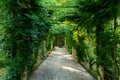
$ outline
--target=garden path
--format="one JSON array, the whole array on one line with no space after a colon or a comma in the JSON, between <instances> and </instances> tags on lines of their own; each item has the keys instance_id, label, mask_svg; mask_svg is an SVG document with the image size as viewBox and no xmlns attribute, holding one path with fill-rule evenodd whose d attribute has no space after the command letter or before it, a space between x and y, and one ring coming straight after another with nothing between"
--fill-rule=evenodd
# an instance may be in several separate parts
<instances>
[{"instance_id":1,"label":"garden path","mask_svg":"<svg viewBox=\"0 0 120 80\"><path fill-rule=\"evenodd\" d=\"M90 74L77 62L76 62L72 56L72 55L69 54L66 49L62 48L55 47L55 48L49 56L39 67L29 78L29 80L94 80Z\"/></svg>"}]
</instances>

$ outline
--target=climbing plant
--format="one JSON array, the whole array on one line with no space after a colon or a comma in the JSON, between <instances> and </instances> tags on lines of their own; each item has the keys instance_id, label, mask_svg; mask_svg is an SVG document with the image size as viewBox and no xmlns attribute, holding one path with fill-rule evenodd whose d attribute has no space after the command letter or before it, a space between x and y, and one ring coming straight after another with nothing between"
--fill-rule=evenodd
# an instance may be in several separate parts
<instances>
[{"instance_id":1,"label":"climbing plant","mask_svg":"<svg viewBox=\"0 0 120 80\"><path fill-rule=\"evenodd\" d=\"M94 72L95 72L95 76L98 76L95 78L99 78L102 80L118 80L120 76L120 72L119 67L120 69L120 62L119 64L120 58L119 51L120 45L120 32L119 26L120 24L120 18L119 20L120 14L120 0L73 0L75 1L67 0L13 0L1 0L0 3L0 72L3 71L3 67L5 67L5 71L1 73L0 74L4 74L3 78L0 77L0 79L9 80L22 80L23 76L31 74L31 72L38 59L39 54L37 53L41 53L40 56L43 59L45 55L44 52L44 48L49 49L47 50L52 50L54 46L58 46L68 48L69 52L73 54L78 61L88 68L88 72L90 70Z\"/></svg>"},{"instance_id":2,"label":"climbing plant","mask_svg":"<svg viewBox=\"0 0 120 80\"><path fill-rule=\"evenodd\" d=\"M99 74L101 77L102 80L104 77L104 80L109 79L115 78L113 79L117 80L118 78L118 63L116 61L117 58L116 53L117 55L116 51L116 47L115 47L117 43L116 42L116 29L117 25L118 9L119 9L118 7L119 3L116 1L107 1L99 0L101 1L97 0L99 1L93 0L85 0L83 1L79 1L78 8L78 9L77 13L79 18L78 18L74 21L78 22L78 24L82 27L86 28L86 29L88 33L88 34L92 32L93 34L95 31L96 49L96 53L95 53L97 57L96 60L97 68L99 68L99 66L102 66L104 72L102 74ZM112 23L114 22L114 25L111 24L112 26L105 25L109 22ZM96 69L98 70L98 73L100 73L99 70L100 69ZM110 68L112 64L112 69L109 68L109 66ZM111 75L115 74L116 73L116 75L114 75L114 77ZM113 22L110 21L113 19L114 19ZM103 58L104 56L104 60L103 62ZM106 63L110 63L109 65ZM113 63L112 63L109 62L112 62L113 60ZM114 37L111 36L115 35L114 36ZM84 50L83 48L82 52ZM104 75L104 76L101 75L105 74ZM109 55L108 53L109 50ZM106 29L107 27L107 31ZM81 43L83 43L82 41ZM113 27L114 26L114 29Z\"/></svg>"},{"instance_id":3,"label":"climbing plant","mask_svg":"<svg viewBox=\"0 0 120 80\"><path fill-rule=\"evenodd\" d=\"M36 62L36 60L38 52L36 52L37 48L39 48L39 44L45 37L47 33L50 26L49 24L48 17L48 12L43 6L39 4L38 0L23 0L25 1L17 0L16 1L10 0L6 1L2 0L3 1L0 1L2 3L3 7L4 15L8 17L5 17L5 23L3 26L2 24L3 30L4 35L1 36L3 36L2 43L4 46L3 50L7 51L7 53L5 53L8 57L9 62L8 67L8 73L5 78L7 78L4 80L21 80L23 76L27 75L28 74L29 76L29 73L33 67Z\"/></svg>"}]
</instances>

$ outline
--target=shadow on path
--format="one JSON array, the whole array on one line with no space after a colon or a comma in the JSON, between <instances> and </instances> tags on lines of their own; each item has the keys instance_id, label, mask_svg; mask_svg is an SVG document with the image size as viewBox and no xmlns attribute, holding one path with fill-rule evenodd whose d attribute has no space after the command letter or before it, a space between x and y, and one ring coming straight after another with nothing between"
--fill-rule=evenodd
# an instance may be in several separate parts
<instances>
[{"instance_id":1,"label":"shadow on path","mask_svg":"<svg viewBox=\"0 0 120 80\"><path fill-rule=\"evenodd\" d=\"M61 48L55 47L55 48L49 56L39 67L30 77L29 80L94 80L90 74L86 72L86 70L78 63L73 59L72 55L69 54L66 50L67 49Z\"/></svg>"}]
</instances>

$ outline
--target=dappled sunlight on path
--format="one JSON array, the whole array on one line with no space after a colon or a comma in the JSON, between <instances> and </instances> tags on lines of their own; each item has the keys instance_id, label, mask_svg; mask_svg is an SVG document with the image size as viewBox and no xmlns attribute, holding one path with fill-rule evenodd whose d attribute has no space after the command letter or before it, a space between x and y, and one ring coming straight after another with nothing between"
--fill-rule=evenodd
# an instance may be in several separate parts
<instances>
[{"instance_id":1,"label":"dappled sunlight on path","mask_svg":"<svg viewBox=\"0 0 120 80\"><path fill-rule=\"evenodd\" d=\"M33 76L30 76L29 80L94 80L86 71L81 65L76 62L72 56L72 55L69 54L66 50L67 49L61 48L55 47L55 48L49 56L39 67L32 75Z\"/></svg>"}]
</instances>

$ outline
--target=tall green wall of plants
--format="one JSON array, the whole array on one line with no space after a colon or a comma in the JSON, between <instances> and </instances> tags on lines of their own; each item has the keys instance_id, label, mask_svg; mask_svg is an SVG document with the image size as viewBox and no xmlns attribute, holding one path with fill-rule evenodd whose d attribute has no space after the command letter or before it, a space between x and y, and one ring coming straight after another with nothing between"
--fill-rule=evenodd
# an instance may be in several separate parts
<instances>
[{"instance_id":1,"label":"tall green wall of plants","mask_svg":"<svg viewBox=\"0 0 120 80\"><path fill-rule=\"evenodd\" d=\"M119 0L113 0L109 1L101 0L87 0L81 1L83 0L79 1L78 0L78 4L77 9L75 15L71 16L68 16L69 19L73 21L74 18L74 21L79 25L75 27L78 27L77 30L74 30L73 35L74 44L73 46L76 52L76 55L79 61L79 62L88 63L89 63L88 65L90 69L90 71L93 67L95 71L96 70L98 75L101 80L110 80L115 79L113 80L118 80L120 75L119 72L119 67L120 69L119 62L120 59L118 50L119 50L119 36L118 30L119 32L118 24L119 20L118 19L120 15L119 14L120 7L119 6ZM95 67L96 65L96 69Z\"/></svg>"},{"instance_id":2,"label":"tall green wall of plants","mask_svg":"<svg viewBox=\"0 0 120 80\"><path fill-rule=\"evenodd\" d=\"M1 14L3 20L1 25L3 34L1 32L2 40L1 38L3 47L2 51L4 51L4 54L7 55L8 63L8 65L6 73L5 80L22 80L22 77L30 74L31 68L32 70L34 65L37 61L38 53L38 51L41 45L40 43L44 40L46 39L47 34L50 27L49 23L48 12L46 8L44 8L38 1L40 0L10 0L4 1L6 0L2 0L0 1L2 5L0 11L1 9L2 16Z\"/></svg>"}]
</instances>

